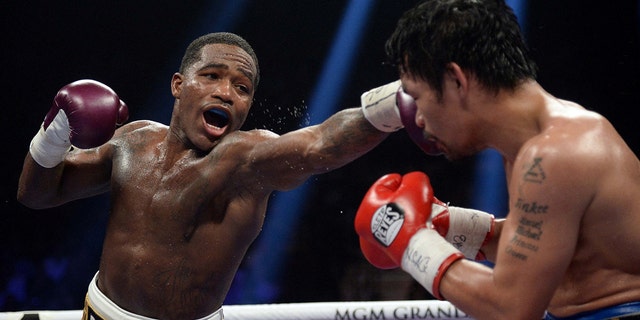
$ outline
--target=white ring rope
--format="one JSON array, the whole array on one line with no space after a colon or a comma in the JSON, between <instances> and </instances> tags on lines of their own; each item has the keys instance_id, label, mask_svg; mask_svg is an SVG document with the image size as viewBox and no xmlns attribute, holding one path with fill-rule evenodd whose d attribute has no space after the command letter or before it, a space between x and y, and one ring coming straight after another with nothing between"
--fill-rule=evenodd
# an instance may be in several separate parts
<instances>
[{"instance_id":1,"label":"white ring rope","mask_svg":"<svg viewBox=\"0 0 640 320\"><path fill-rule=\"evenodd\" d=\"M269 304L239 305L228 305L223 307L224 316L225 320L351 320L393 320L400 319L404 320L415 319L472 319L447 301L429 300L401 300L399 301L373 301L351 302L324 302ZM82 310L70 310L68 311L34 311L0 312L0 320L81 320Z\"/></svg>"}]
</instances>

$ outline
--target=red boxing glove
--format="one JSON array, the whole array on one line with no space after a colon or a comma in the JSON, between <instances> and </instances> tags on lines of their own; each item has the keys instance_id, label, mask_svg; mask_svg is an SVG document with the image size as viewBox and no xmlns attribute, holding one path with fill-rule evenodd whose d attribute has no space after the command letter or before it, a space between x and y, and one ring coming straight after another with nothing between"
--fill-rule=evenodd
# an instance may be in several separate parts
<instances>
[{"instance_id":1,"label":"red boxing glove","mask_svg":"<svg viewBox=\"0 0 640 320\"><path fill-rule=\"evenodd\" d=\"M93 80L80 80L62 87L54 98L53 105L46 116L39 132L33 139L30 146L30 152L34 160L44 167L50 168L55 166L61 162L71 145L83 149L97 147L107 142L113 135L117 125L123 124L128 119L128 109L126 105L111 88L101 83Z\"/></svg>"},{"instance_id":2,"label":"red boxing glove","mask_svg":"<svg viewBox=\"0 0 640 320\"><path fill-rule=\"evenodd\" d=\"M368 261L375 266L384 269L401 267L437 298L442 299L439 290L440 281L449 267L456 261L464 257L462 253L456 249L433 229L427 227L427 223L432 214L432 208L437 208L436 203L440 203L433 195L432 189L428 177L422 172L413 172L402 176L395 174L385 175L373 184L365 196L358 210L355 220L355 228L360 238L361 250Z\"/></svg>"},{"instance_id":3,"label":"red boxing glove","mask_svg":"<svg viewBox=\"0 0 640 320\"><path fill-rule=\"evenodd\" d=\"M423 129L417 126L415 120L417 111L417 107L413 98L402 90L402 86L397 90L396 97L396 103L399 110L401 121L407 133L411 139L422 150L427 154L436 156L442 154L442 152L434 141L425 137Z\"/></svg>"},{"instance_id":4,"label":"red boxing glove","mask_svg":"<svg viewBox=\"0 0 640 320\"><path fill-rule=\"evenodd\" d=\"M383 269L398 268L401 264L402 256L411 237L421 228L426 228L426 223L430 216L433 196L428 177L424 174L419 172L408 173L403 177L397 173L385 175L375 182L365 196L358 210L355 220L355 228L360 237L361 248L367 260L376 267Z\"/></svg>"}]
</instances>

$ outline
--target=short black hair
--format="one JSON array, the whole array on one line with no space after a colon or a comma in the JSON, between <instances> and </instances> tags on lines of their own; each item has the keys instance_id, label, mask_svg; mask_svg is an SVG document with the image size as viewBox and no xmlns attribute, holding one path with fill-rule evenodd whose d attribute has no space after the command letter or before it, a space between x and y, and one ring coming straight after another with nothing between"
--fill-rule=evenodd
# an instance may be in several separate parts
<instances>
[{"instance_id":1,"label":"short black hair","mask_svg":"<svg viewBox=\"0 0 640 320\"><path fill-rule=\"evenodd\" d=\"M179 70L180 73L184 73L187 68L196 62L200 60L201 56L200 55L203 47L209 44L226 44L236 46L242 49L251 56L254 61L256 69L255 81L254 86L257 87L260 79L260 74L257 57L253 49L245 39L235 34L227 32L217 32L203 35L192 41L187 48L181 62Z\"/></svg>"},{"instance_id":2,"label":"short black hair","mask_svg":"<svg viewBox=\"0 0 640 320\"><path fill-rule=\"evenodd\" d=\"M399 21L395 30L387 41L385 46L388 62L425 81L442 96L443 78L448 64L454 62L464 70L473 74L484 87L495 92L501 89L513 89L525 79L535 79L537 75L537 66L531 57L513 10L502 0L426 0L403 14Z\"/></svg>"}]
</instances>

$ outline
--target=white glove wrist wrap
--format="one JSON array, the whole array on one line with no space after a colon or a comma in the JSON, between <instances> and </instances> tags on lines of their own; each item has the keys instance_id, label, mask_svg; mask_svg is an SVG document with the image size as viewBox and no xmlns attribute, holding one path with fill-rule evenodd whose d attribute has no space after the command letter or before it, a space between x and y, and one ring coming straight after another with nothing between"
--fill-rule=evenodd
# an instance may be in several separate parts
<instances>
[{"instance_id":1,"label":"white glove wrist wrap","mask_svg":"<svg viewBox=\"0 0 640 320\"><path fill-rule=\"evenodd\" d=\"M393 132L403 128L398 107L396 103L396 93L401 85L400 79L396 81L370 90L361 95L361 105L365 118L375 127L379 130L385 132Z\"/></svg>"},{"instance_id":2,"label":"white glove wrist wrap","mask_svg":"<svg viewBox=\"0 0 640 320\"><path fill-rule=\"evenodd\" d=\"M61 109L45 131L42 125L38 132L31 141L29 151L33 159L40 165L46 168L50 168L54 167L63 161L66 154L69 151L71 144L69 140L70 129L67 117L63 110Z\"/></svg>"},{"instance_id":3,"label":"white glove wrist wrap","mask_svg":"<svg viewBox=\"0 0 640 320\"><path fill-rule=\"evenodd\" d=\"M450 223L445 239L464 254L467 259L476 259L479 251L487 238L490 234L493 224L494 219L493 215L477 210L465 208L448 206Z\"/></svg>"},{"instance_id":4,"label":"white glove wrist wrap","mask_svg":"<svg viewBox=\"0 0 640 320\"><path fill-rule=\"evenodd\" d=\"M463 255L437 233L434 229L425 228L420 230L413 235L403 255L401 266L403 270L407 272L436 298L442 299L439 290L440 281L447 269L453 262L463 258Z\"/></svg>"}]
</instances>

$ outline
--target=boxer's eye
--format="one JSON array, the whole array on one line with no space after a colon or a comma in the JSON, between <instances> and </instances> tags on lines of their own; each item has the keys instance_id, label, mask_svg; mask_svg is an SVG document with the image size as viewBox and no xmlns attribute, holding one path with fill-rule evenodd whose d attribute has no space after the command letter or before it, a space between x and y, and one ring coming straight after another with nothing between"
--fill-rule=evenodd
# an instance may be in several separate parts
<instances>
[{"instance_id":1,"label":"boxer's eye","mask_svg":"<svg viewBox=\"0 0 640 320\"><path fill-rule=\"evenodd\" d=\"M228 124L229 120L229 119L228 115L224 112L220 110L214 109L210 110L209 110L204 113L205 119L208 124L221 128L226 126Z\"/></svg>"}]
</instances>

